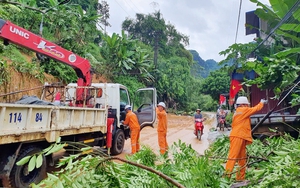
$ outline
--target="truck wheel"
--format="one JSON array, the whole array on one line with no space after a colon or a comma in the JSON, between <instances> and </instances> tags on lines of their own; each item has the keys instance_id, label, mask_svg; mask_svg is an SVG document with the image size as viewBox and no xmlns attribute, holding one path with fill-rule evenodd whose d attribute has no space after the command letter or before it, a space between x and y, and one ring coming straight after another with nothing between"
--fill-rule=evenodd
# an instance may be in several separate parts
<instances>
[{"instance_id":1,"label":"truck wheel","mask_svg":"<svg viewBox=\"0 0 300 188\"><path fill-rule=\"evenodd\" d=\"M14 165L9 177L9 180L12 187L25 188L29 187L30 184L33 183L37 184L38 183L46 177L46 171L47 165L45 156L43 156L43 162L41 167L30 172L28 172L28 163L24 165L20 166L19 166L15 164ZM26 146L20 150L19 156L17 157L16 162L25 157L31 155L41 152L41 148L34 146Z\"/></svg>"},{"instance_id":2,"label":"truck wheel","mask_svg":"<svg viewBox=\"0 0 300 188\"><path fill-rule=\"evenodd\" d=\"M113 138L111 152L112 155L117 155L121 153L122 153L124 147L125 141L125 136L123 130L119 129L118 129L115 134Z\"/></svg>"}]
</instances>

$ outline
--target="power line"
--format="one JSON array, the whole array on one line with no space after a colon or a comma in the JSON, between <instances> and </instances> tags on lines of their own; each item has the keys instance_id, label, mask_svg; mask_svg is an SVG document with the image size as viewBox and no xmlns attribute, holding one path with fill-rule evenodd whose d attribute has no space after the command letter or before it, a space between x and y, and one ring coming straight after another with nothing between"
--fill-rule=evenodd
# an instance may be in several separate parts
<instances>
[{"instance_id":1,"label":"power line","mask_svg":"<svg viewBox=\"0 0 300 188\"><path fill-rule=\"evenodd\" d=\"M237 40L237 39L239 24L240 20L241 8L242 4L242 0L240 0L239 8L238 17L237 25L235 39L235 44Z\"/></svg>"},{"instance_id":2,"label":"power line","mask_svg":"<svg viewBox=\"0 0 300 188\"><path fill-rule=\"evenodd\" d=\"M133 7L132 7L130 3L129 3L125 0L126 4L129 5L130 8L136 13L137 13Z\"/></svg>"},{"instance_id":3,"label":"power line","mask_svg":"<svg viewBox=\"0 0 300 188\"><path fill-rule=\"evenodd\" d=\"M123 9L123 11L129 16L131 15L119 4L117 0L114 1Z\"/></svg>"},{"instance_id":4,"label":"power line","mask_svg":"<svg viewBox=\"0 0 300 188\"><path fill-rule=\"evenodd\" d=\"M298 0L293 6L280 21L271 31L263 41L260 42L262 43L259 43L257 47L252 51L252 53L256 51L265 41L267 41L270 36L284 23L292 16L294 11L298 10L300 4L300 0Z\"/></svg>"},{"instance_id":5,"label":"power line","mask_svg":"<svg viewBox=\"0 0 300 188\"><path fill-rule=\"evenodd\" d=\"M130 1L139 12L142 13L141 9L140 11L139 9L131 0Z\"/></svg>"}]
</instances>

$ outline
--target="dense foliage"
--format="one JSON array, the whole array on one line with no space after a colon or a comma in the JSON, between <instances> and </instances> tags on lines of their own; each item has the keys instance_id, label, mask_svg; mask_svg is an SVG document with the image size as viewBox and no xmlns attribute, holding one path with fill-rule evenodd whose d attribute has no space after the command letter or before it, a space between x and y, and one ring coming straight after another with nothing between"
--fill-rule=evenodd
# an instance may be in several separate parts
<instances>
[{"instance_id":1,"label":"dense foliage","mask_svg":"<svg viewBox=\"0 0 300 188\"><path fill-rule=\"evenodd\" d=\"M286 136L265 139L262 143L260 140L255 140L251 145L247 146L247 152L248 156L247 165L248 169L246 175L246 179L249 180L247 187L267 188L268 187L279 187L283 188L298 187L300 186L299 172L300 168L300 139L294 139L288 135L284 135ZM220 158L220 159L225 161L229 148L229 141L228 137L223 137L215 142L206 153L207 156L214 159Z\"/></svg>"},{"instance_id":2,"label":"dense foliage","mask_svg":"<svg viewBox=\"0 0 300 188\"><path fill-rule=\"evenodd\" d=\"M48 178L33 187L142 187L184 187L228 187L229 182L225 179L221 178L224 170L220 161L212 160L204 156L200 156L192 147L180 141L171 146L167 155L156 155L150 148L143 146L141 151L131 156L126 156L126 160L116 157L111 157L106 155L100 151L96 151L90 155L85 155L91 148L88 147L82 148L80 153L75 155L71 155L60 160L58 166L62 170L48 174ZM20 165L28 163L29 169L33 169L42 162L39 158L40 154L27 157L17 163ZM47 149L42 152L47 153L61 149L65 144L57 144Z\"/></svg>"},{"instance_id":3,"label":"dense foliage","mask_svg":"<svg viewBox=\"0 0 300 188\"><path fill-rule=\"evenodd\" d=\"M234 44L224 51L220 52L221 55L227 55L226 59L221 62L221 64L233 59L234 59L234 64L229 68L232 70L236 68L240 69L240 71L247 70L254 70L259 76L254 80L245 80L247 85L257 84L262 89L272 89L277 97L278 98L294 85L299 77L299 47L300 41L298 37L299 30L298 27L300 21L299 16L299 1L295 0L288 1L280 0L269 0L271 6L265 5L257 0L250 0L258 5L255 13L259 18L267 23L268 27L260 31L264 35L270 36L267 40L263 41L259 38L251 43L245 44ZM299 100L299 92L297 91L293 95L295 98L294 102ZM255 61L249 61L249 57L255 58Z\"/></svg>"},{"instance_id":4,"label":"dense foliage","mask_svg":"<svg viewBox=\"0 0 300 188\"><path fill-rule=\"evenodd\" d=\"M108 81L126 84L126 80L136 80L136 85L143 85L147 87L156 87L158 92L158 100L166 102L169 109L191 111L199 107L205 110L213 109L217 103L219 94L228 92L229 84L227 74L237 67L242 70L253 70L260 76L254 80L246 80L246 85L257 84L261 89L272 88L278 97L298 79L299 67L298 54L300 41L297 37L299 18L297 9L293 9L289 17L284 17L297 1L295 0L287 2L280 0L270 0L271 8L255 0L251 0L259 5L255 13L262 19L268 21L269 27L263 33L269 33L277 24L279 28L275 30L272 36L272 43L260 45L261 39L247 44L234 44L220 53L227 58L221 62L224 66L221 71L209 72L220 67L211 59L204 62L196 51L189 51L184 48L189 42L189 38L184 34L180 33L175 27L167 22L159 11L146 15L138 13L135 19L125 19L122 25L123 32L119 35L114 33L110 36L102 29L108 26L109 6L105 1L98 2L72 1L65 4L56 0L41 1L37 0L20 1L5 1L0 7L1 18L9 20L60 45L66 49L70 50L90 60L95 73L105 77ZM40 56L34 59L34 65L30 65L25 62L20 65L19 60L11 66L19 71L27 72L38 77L42 81L42 73L47 72L57 77L64 83L76 81L76 74L71 67ZM253 55L258 59L254 62L247 61L249 54ZM8 48L1 46L2 56L6 55ZM298 99L298 93L294 92L293 105ZM134 88L129 87L130 92L134 94ZM27 51L21 50L27 54L34 55ZM2 80L9 78L4 74ZM283 8L278 4L285 4ZM230 60L233 64L227 65ZM33 71L29 70L32 66ZM220 77L216 75L224 75ZM204 82L202 78L206 78Z\"/></svg>"},{"instance_id":5,"label":"dense foliage","mask_svg":"<svg viewBox=\"0 0 300 188\"><path fill-rule=\"evenodd\" d=\"M110 82L117 82L127 86L131 94L133 94L137 86L152 87L156 87L158 92L158 100L166 102L169 109L189 111L192 111L200 107L207 110L212 109L216 102L211 98L202 94L198 86L201 82L199 81L202 76L191 74L192 70L195 70L193 56L185 47L189 42L189 38L185 35L181 33L172 25L167 23L159 11L149 15L137 14L136 19L126 19L123 23L123 28L125 32L115 33L108 35L104 29L109 26L109 4L105 1L98 2L94 0L89 2L77 0L78 1L64 1L52 0L44 1L36 0L24 1L20 0L18 1L5 1L0 4L0 14L1 18L8 20L34 33L41 35L46 39L55 43L89 60L92 66L94 73L103 77ZM77 77L75 72L70 66L54 61L38 53L36 58L30 63L26 62L22 64L15 63L13 68L37 66L37 70L31 70L32 73L37 71L41 76L43 72L48 73L57 77L64 83L75 82ZM205 67L197 66L196 69L207 69L207 63ZM30 57L35 55L31 52L25 51ZM3 47L2 52L6 51L7 47ZM6 53L2 53L1 57L5 57ZM15 49L22 49L19 47L11 47ZM204 71L206 74L210 71ZM39 76L42 83L42 77ZM129 80L131 84L127 85Z\"/></svg>"},{"instance_id":6,"label":"dense foliage","mask_svg":"<svg viewBox=\"0 0 300 188\"><path fill-rule=\"evenodd\" d=\"M183 47L189 43L188 37L178 32L174 26L166 23L166 22L159 11L149 15L137 14L135 19L127 19L123 22L122 27L125 31L135 39L142 41L145 44L152 47L153 53L153 64L154 70L152 72L156 82L152 84L157 88L159 99L165 101L168 105L168 107L177 111L178 109L188 111L194 110L194 109L199 107L200 103L198 102L202 96L198 88L193 90L189 89L199 84L196 78L191 74L194 64L192 54ZM208 110L213 106L207 102L205 108ZM197 67L201 69L203 67Z\"/></svg>"},{"instance_id":7,"label":"dense foliage","mask_svg":"<svg viewBox=\"0 0 300 188\"><path fill-rule=\"evenodd\" d=\"M227 72L226 69L220 69L220 70L212 72L210 74L203 82L203 83L201 86L201 92L203 92L205 94L209 94L214 100L218 101L219 99L219 95L223 93L228 93L229 89L229 87L228 83L230 83L230 77Z\"/></svg>"},{"instance_id":8,"label":"dense foliage","mask_svg":"<svg viewBox=\"0 0 300 188\"><path fill-rule=\"evenodd\" d=\"M233 174L230 178L224 177L224 163L226 162L229 148L229 139L226 135L216 140L205 153L202 157L188 145L180 141L172 145L166 155L156 155L150 148L143 146L140 152L133 155L126 156L126 160L121 158L109 156L99 150L93 150L89 147L81 147L81 149L74 143L68 143L68 145L78 149L78 154L67 156L60 160L58 167L61 169L52 173L48 173L48 177L37 185L33 185L33 187L142 187L213 187L229 187L234 185L238 188L239 183L235 183L235 174L237 169L234 169ZM248 159L247 160L247 169L246 177L247 181L243 182L248 187L258 187L262 188L273 187L300 187L299 173L300 167L300 139L295 139L287 135L283 135L285 136L265 139L262 143L260 140L254 140L252 144L247 146ZM39 167L42 162L41 154L48 155L58 151L64 147L66 143L61 143L57 142L34 156L28 156L20 160L17 164L20 165L28 164L29 171Z\"/></svg>"}]
</instances>

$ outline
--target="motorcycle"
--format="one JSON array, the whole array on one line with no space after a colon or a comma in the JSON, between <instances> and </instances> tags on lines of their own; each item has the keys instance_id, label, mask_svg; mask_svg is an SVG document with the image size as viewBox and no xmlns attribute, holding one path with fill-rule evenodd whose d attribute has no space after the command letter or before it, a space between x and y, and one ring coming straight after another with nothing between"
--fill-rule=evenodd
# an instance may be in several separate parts
<instances>
[{"instance_id":1,"label":"motorcycle","mask_svg":"<svg viewBox=\"0 0 300 188\"><path fill-rule=\"evenodd\" d=\"M201 136L203 135L203 131L204 127L203 122L204 120L205 122L206 118L201 118L203 119L195 119L195 128L194 133L197 137L198 140L201 140Z\"/></svg>"},{"instance_id":2,"label":"motorcycle","mask_svg":"<svg viewBox=\"0 0 300 188\"><path fill-rule=\"evenodd\" d=\"M220 116L219 119L219 127L220 131L224 131L226 120L225 116Z\"/></svg>"}]
</instances>

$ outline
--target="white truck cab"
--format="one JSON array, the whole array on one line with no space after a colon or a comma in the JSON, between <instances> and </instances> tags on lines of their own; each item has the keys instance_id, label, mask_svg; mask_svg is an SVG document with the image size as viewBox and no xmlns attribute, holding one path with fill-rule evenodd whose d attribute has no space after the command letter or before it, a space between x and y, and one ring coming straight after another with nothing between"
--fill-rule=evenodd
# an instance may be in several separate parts
<instances>
[{"instance_id":1,"label":"white truck cab","mask_svg":"<svg viewBox=\"0 0 300 188\"><path fill-rule=\"evenodd\" d=\"M156 88L145 88L137 90L134 97L132 102L130 99L129 93L126 86L116 83L92 83L91 86L90 96L91 104L96 108L104 108L108 107L116 116L117 120L117 127L120 127L120 122L125 119L126 114L124 109L126 105L131 105L133 108L133 112L137 114L141 128L141 129L147 126L152 126L155 122L156 118L156 113L155 108L157 103ZM67 85L65 93L66 98L66 102L70 101L74 101L76 94L77 83L71 83Z\"/></svg>"}]
</instances>

